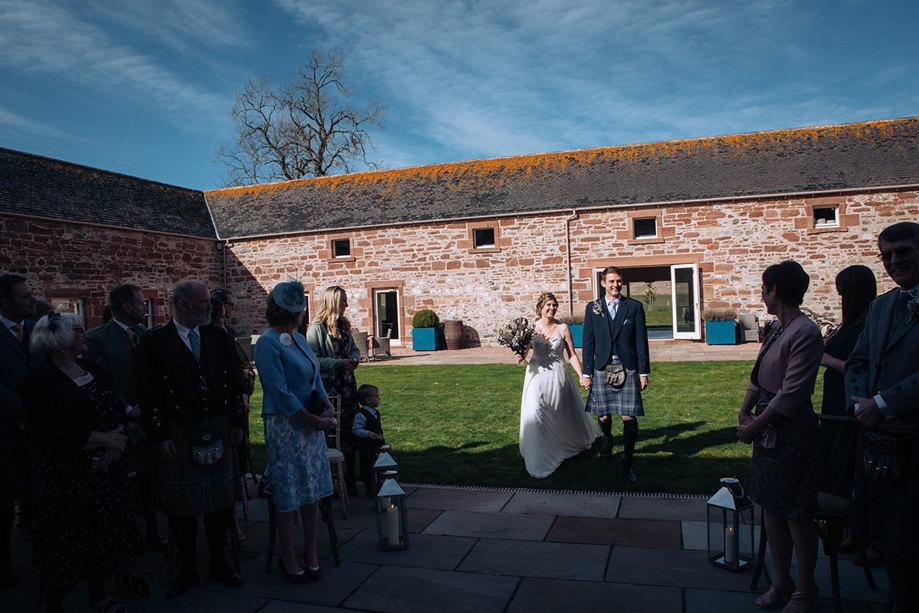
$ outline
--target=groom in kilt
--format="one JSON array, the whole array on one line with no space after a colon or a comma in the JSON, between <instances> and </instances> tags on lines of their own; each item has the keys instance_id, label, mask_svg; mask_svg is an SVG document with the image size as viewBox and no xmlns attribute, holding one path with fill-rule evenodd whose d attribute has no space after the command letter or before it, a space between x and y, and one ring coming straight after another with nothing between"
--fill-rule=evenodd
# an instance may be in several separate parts
<instances>
[{"instance_id":1,"label":"groom in kilt","mask_svg":"<svg viewBox=\"0 0 919 613\"><path fill-rule=\"evenodd\" d=\"M138 397L145 421L145 430L157 453L155 468L158 501L169 518L170 533L177 547L181 569L167 591L167 598L177 598L198 581L196 547L198 516L202 515L210 556L210 578L228 587L240 587L244 581L226 564L224 539L230 524L236 479L236 448L242 440L246 417L236 363L226 333L218 327L209 325L211 304L207 286L197 281L183 281L176 286L173 296L174 318L167 324L144 334L139 348Z\"/></svg>"},{"instance_id":2,"label":"groom in kilt","mask_svg":"<svg viewBox=\"0 0 919 613\"><path fill-rule=\"evenodd\" d=\"M581 383L589 392L586 410L597 416L605 440L600 455L601 462L610 460L612 451L611 415L618 414L622 417L624 456L622 470L622 478L627 484L635 483L637 479L632 469L634 451L638 430L637 417L644 415L641 391L647 387L650 370L649 351L644 309L642 303L621 295L623 280L621 269L611 265L601 272L601 282L606 295L586 305L583 334L583 373Z\"/></svg>"}]
</instances>

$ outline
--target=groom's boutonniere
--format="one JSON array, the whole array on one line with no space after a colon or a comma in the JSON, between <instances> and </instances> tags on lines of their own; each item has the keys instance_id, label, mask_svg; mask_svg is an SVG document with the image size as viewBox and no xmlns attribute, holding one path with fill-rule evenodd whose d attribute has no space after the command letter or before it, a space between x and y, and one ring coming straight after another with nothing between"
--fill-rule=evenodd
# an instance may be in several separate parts
<instances>
[{"instance_id":1,"label":"groom's boutonniere","mask_svg":"<svg viewBox=\"0 0 919 613\"><path fill-rule=\"evenodd\" d=\"M603 305L600 299L597 299L592 302L592 312L596 315L601 317L605 317L605 310Z\"/></svg>"}]
</instances>

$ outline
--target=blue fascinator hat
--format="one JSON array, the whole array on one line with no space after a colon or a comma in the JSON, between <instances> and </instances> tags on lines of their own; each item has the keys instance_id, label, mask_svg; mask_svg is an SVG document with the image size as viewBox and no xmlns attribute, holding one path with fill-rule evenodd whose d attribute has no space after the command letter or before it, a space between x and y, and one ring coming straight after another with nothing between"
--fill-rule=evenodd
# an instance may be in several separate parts
<instances>
[{"instance_id":1,"label":"blue fascinator hat","mask_svg":"<svg viewBox=\"0 0 919 613\"><path fill-rule=\"evenodd\" d=\"M271 292L272 298L277 305L284 310L293 313L298 313L304 310L307 303L303 285L298 281L289 281L277 284Z\"/></svg>"}]
</instances>

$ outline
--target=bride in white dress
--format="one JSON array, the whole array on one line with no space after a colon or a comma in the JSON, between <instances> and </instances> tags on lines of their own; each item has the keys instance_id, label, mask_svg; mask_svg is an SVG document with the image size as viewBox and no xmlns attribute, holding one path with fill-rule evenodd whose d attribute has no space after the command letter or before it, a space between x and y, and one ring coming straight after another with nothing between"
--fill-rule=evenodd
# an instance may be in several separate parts
<instances>
[{"instance_id":1,"label":"bride in white dress","mask_svg":"<svg viewBox=\"0 0 919 613\"><path fill-rule=\"evenodd\" d=\"M529 474L537 478L545 478L552 474L564 460L590 448L599 434L592 415L585 412L585 404L568 369L569 360L579 377L582 373L580 362L574 350L572 336L568 326L554 319L559 304L552 293L543 293L537 303L538 317L531 346L533 353L526 371L521 404L519 448ZM517 353L518 361L525 357Z\"/></svg>"}]
</instances>

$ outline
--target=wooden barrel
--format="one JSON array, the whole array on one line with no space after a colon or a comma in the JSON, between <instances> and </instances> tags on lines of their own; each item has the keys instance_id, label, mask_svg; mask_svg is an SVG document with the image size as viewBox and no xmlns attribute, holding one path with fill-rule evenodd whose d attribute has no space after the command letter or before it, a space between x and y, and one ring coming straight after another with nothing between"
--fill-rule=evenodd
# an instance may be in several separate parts
<instances>
[{"instance_id":1,"label":"wooden barrel","mask_svg":"<svg viewBox=\"0 0 919 613\"><path fill-rule=\"evenodd\" d=\"M447 350L464 349L464 342L463 325L462 320L451 320L444 322L444 334Z\"/></svg>"}]
</instances>

